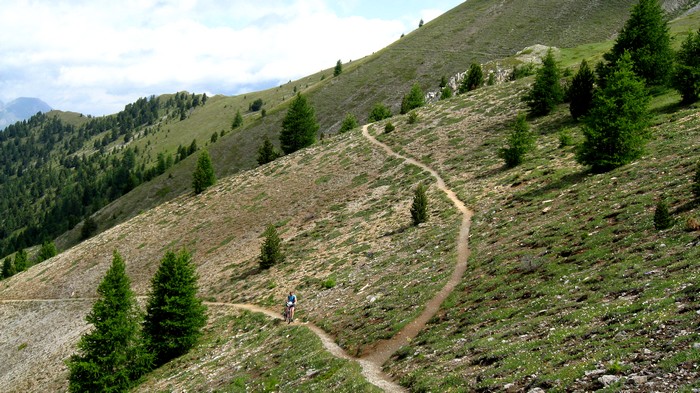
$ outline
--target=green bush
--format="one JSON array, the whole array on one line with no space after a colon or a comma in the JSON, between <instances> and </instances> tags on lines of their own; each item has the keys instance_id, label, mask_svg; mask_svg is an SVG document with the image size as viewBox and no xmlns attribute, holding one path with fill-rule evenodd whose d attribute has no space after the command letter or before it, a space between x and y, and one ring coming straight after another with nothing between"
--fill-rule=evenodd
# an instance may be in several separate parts
<instances>
[{"instance_id":1,"label":"green bush","mask_svg":"<svg viewBox=\"0 0 700 393\"><path fill-rule=\"evenodd\" d=\"M535 136L531 133L524 113L520 113L517 118L514 127L507 140L509 146L499 151L499 155L505 162L507 167L511 168L521 164L526 153L534 149L535 145Z\"/></svg>"},{"instance_id":2,"label":"green bush","mask_svg":"<svg viewBox=\"0 0 700 393\"><path fill-rule=\"evenodd\" d=\"M654 218L654 225L657 230L662 230L670 228L673 224L673 221L668 209L668 206L662 198L657 204L655 209Z\"/></svg>"},{"instance_id":3,"label":"green bush","mask_svg":"<svg viewBox=\"0 0 700 393\"><path fill-rule=\"evenodd\" d=\"M387 122L384 128L385 133L389 133L395 130L395 126L390 122Z\"/></svg>"},{"instance_id":4,"label":"green bush","mask_svg":"<svg viewBox=\"0 0 700 393\"><path fill-rule=\"evenodd\" d=\"M380 121L384 119L389 118L392 116L391 110L381 103L374 104L374 106L369 115L369 122L375 122Z\"/></svg>"},{"instance_id":5,"label":"green bush","mask_svg":"<svg viewBox=\"0 0 700 393\"><path fill-rule=\"evenodd\" d=\"M412 111L408 113L408 118L407 120L408 124L414 124L418 121L419 117L417 112L416 111Z\"/></svg>"}]
</instances>

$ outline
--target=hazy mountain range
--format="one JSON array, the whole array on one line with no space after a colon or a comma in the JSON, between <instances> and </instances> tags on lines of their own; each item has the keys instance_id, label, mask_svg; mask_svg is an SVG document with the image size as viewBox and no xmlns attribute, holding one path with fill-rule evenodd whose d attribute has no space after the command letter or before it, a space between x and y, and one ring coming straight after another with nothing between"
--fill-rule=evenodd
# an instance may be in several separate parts
<instances>
[{"instance_id":1,"label":"hazy mountain range","mask_svg":"<svg viewBox=\"0 0 700 393\"><path fill-rule=\"evenodd\" d=\"M41 112L45 113L53 109L50 106L39 98L27 97L19 97L6 104L0 101L0 131L9 125L19 121L25 120L36 114L37 112Z\"/></svg>"}]
</instances>

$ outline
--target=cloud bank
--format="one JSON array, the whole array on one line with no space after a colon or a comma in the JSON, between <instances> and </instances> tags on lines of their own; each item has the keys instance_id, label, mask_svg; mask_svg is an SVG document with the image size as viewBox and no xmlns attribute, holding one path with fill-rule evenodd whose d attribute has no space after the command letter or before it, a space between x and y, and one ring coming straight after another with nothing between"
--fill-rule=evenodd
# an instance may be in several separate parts
<instances>
[{"instance_id":1,"label":"cloud bank","mask_svg":"<svg viewBox=\"0 0 700 393\"><path fill-rule=\"evenodd\" d=\"M39 97L55 108L97 115L113 113L140 97L183 90L231 95L269 87L333 66L339 58L344 62L360 58L384 47L415 27L420 17L427 21L456 5L457 1L432 2L430 7L421 7L420 2L383 2L372 11L372 4L366 1L282 0L241 0L215 1L180 0L74 1L42 1L19 1L1 5L0 22L0 100L7 101L20 96Z\"/></svg>"}]
</instances>

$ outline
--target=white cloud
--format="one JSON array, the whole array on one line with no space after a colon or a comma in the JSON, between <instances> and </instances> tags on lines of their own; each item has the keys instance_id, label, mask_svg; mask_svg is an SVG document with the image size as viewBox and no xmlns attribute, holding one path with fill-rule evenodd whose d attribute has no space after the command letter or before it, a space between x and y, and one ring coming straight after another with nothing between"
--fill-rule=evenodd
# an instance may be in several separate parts
<instances>
[{"instance_id":1,"label":"white cloud","mask_svg":"<svg viewBox=\"0 0 700 393\"><path fill-rule=\"evenodd\" d=\"M141 96L186 90L214 94L235 94L262 81L286 82L334 65L337 59L345 61L362 57L382 48L415 27L397 19L383 19L358 16L340 16L320 0L213 1L179 0L82 1L56 2L49 0L8 2L0 0L0 100L8 101L19 96L35 96L43 99L56 108L94 114L114 113ZM440 14L441 10L422 10L420 16L427 21ZM348 7L356 5L358 1L349 1Z\"/></svg>"}]
</instances>

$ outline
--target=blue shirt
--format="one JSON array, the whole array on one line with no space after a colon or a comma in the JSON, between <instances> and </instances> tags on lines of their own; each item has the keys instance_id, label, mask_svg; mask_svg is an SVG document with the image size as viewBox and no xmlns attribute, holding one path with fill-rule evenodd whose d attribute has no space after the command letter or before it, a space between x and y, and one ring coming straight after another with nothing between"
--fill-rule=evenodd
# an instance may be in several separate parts
<instances>
[{"instance_id":1,"label":"blue shirt","mask_svg":"<svg viewBox=\"0 0 700 393\"><path fill-rule=\"evenodd\" d=\"M294 305L296 302L296 296L294 295L289 295L287 300L289 301L287 302L292 302Z\"/></svg>"}]
</instances>

